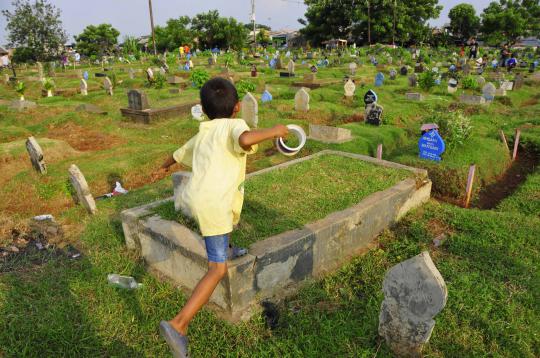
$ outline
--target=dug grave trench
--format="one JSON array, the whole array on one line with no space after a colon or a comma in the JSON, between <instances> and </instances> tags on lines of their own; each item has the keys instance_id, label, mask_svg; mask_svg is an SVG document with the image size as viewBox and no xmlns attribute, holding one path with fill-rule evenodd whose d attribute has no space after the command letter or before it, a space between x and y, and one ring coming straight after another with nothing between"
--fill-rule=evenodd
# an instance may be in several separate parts
<instances>
[{"instance_id":1,"label":"dug grave trench","mask_svg":"<svg viewBox=\"0 0 540 358\"><path fill-rule=\"evenodd\" d=\"M232 242L237 245L249 248L249 254L229 262L228 275L219 285L210 300L210 308L229 321L247 320L260 309L259 302L264 299L293 293L303 281L312 277L318 277L336 269L352 257L369 249L378 234L398 220L410 210L426 202L430 198L431 182L427 176L427 171L355 154L327 150L247 175L246 183L247 195L241 223L233 233ZM171 198L121 212L122 222L127 247L139 250L151 270L190 291L206 272L207 260L203 241L194 224L174 211L173 199ZM173 175L176 196L182 190L189 173L181 172Z\"/></svg>"}]
</instances>

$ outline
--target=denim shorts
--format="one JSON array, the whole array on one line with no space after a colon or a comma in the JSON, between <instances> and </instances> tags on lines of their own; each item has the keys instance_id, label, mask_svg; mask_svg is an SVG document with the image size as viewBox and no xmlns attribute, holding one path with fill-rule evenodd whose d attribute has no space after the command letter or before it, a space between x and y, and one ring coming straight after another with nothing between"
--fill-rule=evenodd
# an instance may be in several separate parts
<instances>
[{"instance_id":1,"label":"denim shorts","mask_svg":"<svg viewBox=\"0 0 540 358\"><path fill-rule=\"evenodd\" d=\"M210 262L221 263L225 263L227 260L227 256L229 244L229 233L225 234L213 236L208 236L204 237L205 244L209 263Z\"/></svg>"}]
</instances>

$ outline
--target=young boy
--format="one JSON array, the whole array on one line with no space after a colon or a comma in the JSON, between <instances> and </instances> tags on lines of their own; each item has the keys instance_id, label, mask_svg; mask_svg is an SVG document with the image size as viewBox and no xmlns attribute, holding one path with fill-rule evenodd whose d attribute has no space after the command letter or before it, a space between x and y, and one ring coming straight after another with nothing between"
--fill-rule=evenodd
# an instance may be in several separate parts
<instances>
[{"instance_id":1,"label":"young boy","mask_svg":"<svg viewBox=\"0 0 540 358\"><path fill-rule=\"evenodd\" d=\"M237 91L229 81L221 78L214 78L205 83L200 92L201 103L204 112L210 120L200 124L199 133L167 159L156 175L161 175L176 162L192 167L192 175L179 198L175 198L183 211L197 221L205 242L209 264L208 271L195 288L190 298L180 312L170 321L160 321L160 332L168 344L174 357L188 357L188 341L186 335L189 323L195 315L209 299L217 285L227 275L227 254L229 246L229 237L234 225L238 223L243 202L243 183L245 179L246 163L246 155L254 153L258 143L278 137L285 137L288 133L287 127L280 124L268 129L250 130L244 120L235 118L240 109Z\"/></svg>"}]
</instances>

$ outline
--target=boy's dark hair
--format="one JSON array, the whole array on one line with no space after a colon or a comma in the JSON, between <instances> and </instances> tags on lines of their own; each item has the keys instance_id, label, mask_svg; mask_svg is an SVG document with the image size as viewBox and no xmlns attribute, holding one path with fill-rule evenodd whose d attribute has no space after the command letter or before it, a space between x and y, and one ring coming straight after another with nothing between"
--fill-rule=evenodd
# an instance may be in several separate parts
<instances>
[{"instance_id":1,"label":"boy's dark hair","mask_svg":"<svg viewBox=\"0 0 540 358\"><path fill-rule=\"evenodd\" d=\"M200 91L200 97L202 106L205 113L209 119L224 118L228 118L232 117L235 105L238 103L239 99L237 91L234 85L229 81L223 78L218 77L208 80L203 86Z\"/></svg>"}]
</instances>

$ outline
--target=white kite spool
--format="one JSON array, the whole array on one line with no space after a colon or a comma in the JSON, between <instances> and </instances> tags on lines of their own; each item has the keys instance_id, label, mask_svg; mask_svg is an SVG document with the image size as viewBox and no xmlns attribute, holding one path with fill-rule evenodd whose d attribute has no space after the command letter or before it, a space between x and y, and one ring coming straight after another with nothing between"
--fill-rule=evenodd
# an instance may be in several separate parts
<instances>
[{"instance_id":1,"label":"white kite spool","mask_svg":"<svg viewBox=\"0 0 540 358\"><path fill-rule=\"evenodd\" d=\"M279 152L287 156L293 156L297 154L304 146L306 142L307 138L306 134L302 127L296 125L287 125L289 132L297 137L299 141L299 145L294 148L287 146L282 138L276 138L276 146Z\"/></svg>"}]
</instances>

